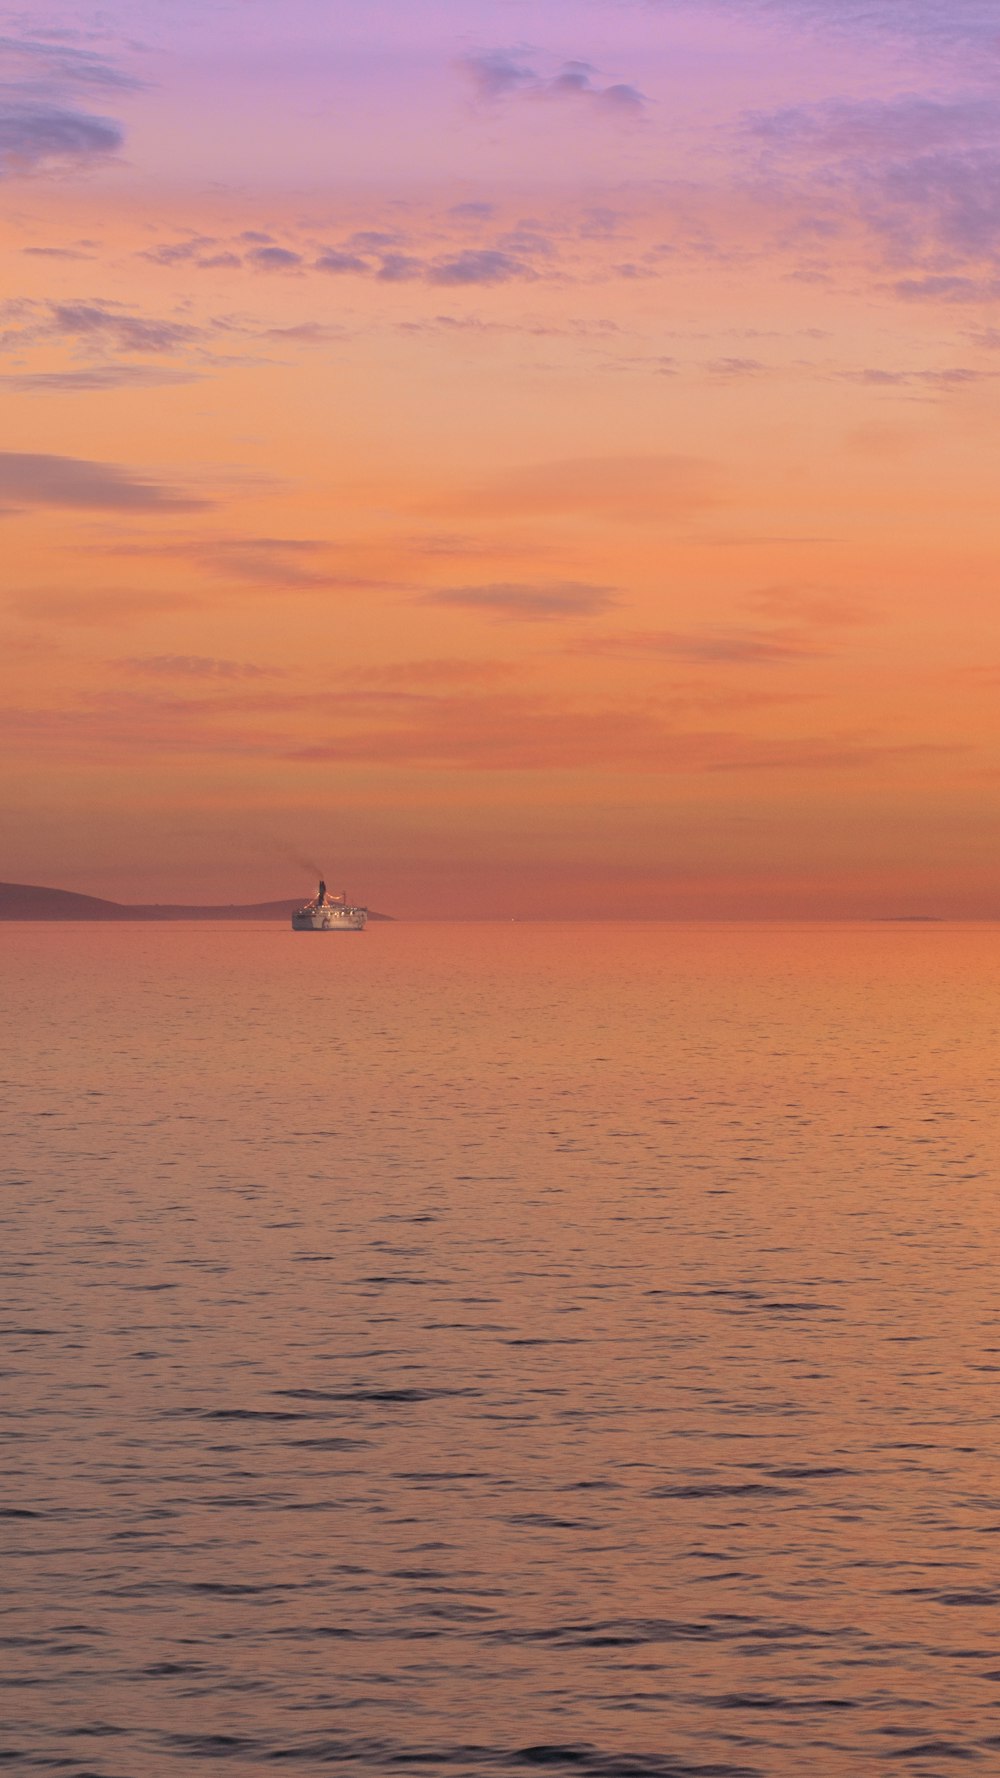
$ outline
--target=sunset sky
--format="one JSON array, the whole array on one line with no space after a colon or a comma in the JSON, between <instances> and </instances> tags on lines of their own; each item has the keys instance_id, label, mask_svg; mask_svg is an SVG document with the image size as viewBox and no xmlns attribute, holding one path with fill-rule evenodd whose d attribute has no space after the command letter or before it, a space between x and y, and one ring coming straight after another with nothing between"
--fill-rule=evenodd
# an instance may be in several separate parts
<instances>
[{"instance_id":1,"label":"sunset sky","mask_svg":"<svg viewBox=\"0 0 1000 1778\"><path fill-rule=\"evenodd\" d=\"M402 916L1000 915L997 533L1000 465L1000 14L991 0L148 0L105 6L4 10L0 134L4 202L0 465L4 778L1 877L133 900L257 900L310 890L314 862L355 897Z\"/></svg>"}]
</instances>

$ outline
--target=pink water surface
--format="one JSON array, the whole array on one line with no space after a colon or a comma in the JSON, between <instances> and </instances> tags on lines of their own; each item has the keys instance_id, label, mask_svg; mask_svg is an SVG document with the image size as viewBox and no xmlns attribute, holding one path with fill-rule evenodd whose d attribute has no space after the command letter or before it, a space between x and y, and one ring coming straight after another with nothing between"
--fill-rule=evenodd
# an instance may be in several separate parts
<instances>
[{"instance_id":1,"label":"pink water surface","mask_svg":"<svg viewBox=\"0 0 1000 1778\"><path fill-rule=\"evenodd\" d=\"M582 1774L610 1778L941 1773L1000 1752L1000 1545L997 1092L1000 1073L1000 928L985 926L384 925L357 937L296 935L279 926L0 926L9 1032L4 1059L0 1212L5 1463L1 1486L4 1769L129 1778L273 1772Z\"/></svg>"}]
</instances>

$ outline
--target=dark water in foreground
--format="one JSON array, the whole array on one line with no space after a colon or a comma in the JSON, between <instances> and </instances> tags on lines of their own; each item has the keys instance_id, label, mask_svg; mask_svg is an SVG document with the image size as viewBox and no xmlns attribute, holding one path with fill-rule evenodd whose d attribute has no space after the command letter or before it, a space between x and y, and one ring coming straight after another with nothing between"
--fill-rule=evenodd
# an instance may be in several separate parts
<instances>
[{"instance_id":1,"label":"dark water in foreground","mask_svg":"<svg viewBox=\"0 0 1000 1778\"><path fill-rule=\"evenodd\" d=\"M3 1418L0 1770L120 1778L283 1771L629 1778L935 1773L1000 1762L1000 1295L997 1288L1000 927L398 926L327 938L246 926L6 926L0 944L14 1043L3 1056L0 1357Z\"/></svg>"}]
</instances>

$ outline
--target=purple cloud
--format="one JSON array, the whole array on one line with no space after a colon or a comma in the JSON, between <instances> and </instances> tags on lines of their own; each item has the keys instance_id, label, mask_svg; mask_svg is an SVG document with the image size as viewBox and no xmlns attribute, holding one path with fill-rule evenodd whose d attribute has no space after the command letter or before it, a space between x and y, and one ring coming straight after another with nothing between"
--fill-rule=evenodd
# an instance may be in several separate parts
<instances>
[{"instance_id":1,"label":"purple cloud","mask_svg":"<svg viewBox=\"0 0 1000 1778\"><path fill-rule=\"evenodd\" d=\"M482 103L493 104L513 97L522 96L536 99L581 101L598 106L612 113L635 116L641 114L647 102L640 90L627 82L601 85L596 77L597 71L588 61L566 60L553 74L543 75L526 60L524 52L497 48L473 53L461 59L459 67L472 84L476 98Z\"/></svg>"},{"instance_id":2,"label":"purple cloud","mask_svg":"<svg viewBox=\"0 0 1000 1778\"><path fill-rule=\"evenodd\" d=\"M198 372L155 365L136 365L106 364L76 370L11 373L0 379L3 386L20 393L87 393L126 388L148 388L168 386L199 380Z\"/></svg>"},{"instance_id":3,"label":"purple cloud","mask_svg":"<svg viewBox=\"0 0 1000 1778\"><path fill-rule=\"evenodd\" d=\"M73 457L34 453L0 452L0 499L7 510L33 506L124 512L192 511L208 506L208 501L178 494L175 490L142 477L115 464Z\"/></svg>"},{"instance_id":4,"label":"purple cloud","mask_svg":"<svg viewBox=\"0 0 1000 1778\"><path fill-rule=\"evenodd\" d=\"M0 98L0 174L7 175L33 171L45 166L77 166L114 155L122 145L124 137L121 127L111 119L40 102L18 102Z\"/></svg>"},{"instance_id":5,"label":"purple cloud","mask_svg":"<svg viewBox=\"0 0 1000 1778\"><path fill-rule=\"evenodd\" d=\"M422 276L425 268L421 260L411 255L395 252L384 256L375 275L379 281L395 283L411 281Z\"/></svg>"},{"instance_id":6,"label":"purple cloud","mask_svg":"<svg viewBox=\"0 0 1000 1778\"><path fill-rule=\"evenodd\" d=\"M293 269L301 265L302 261L301 255L291 250L277 246L261 246L252 251L248 257L251 263L264 270L284 270Z\"/></svg>"},{"instance_id":7,"label":"purple cloud","mask_svg":"<svg viewBox=\"0 0 1000 1778\"><path fill-rule=\"evenodd\" d=\"M0 50L6 77L0 85L0 176L78 168L114 155L123 144L122 127L113 119L80 108L76 93L136 91L143 83L95 53L60 42L8 36L0 37Z\"/></svg>"},{"instance_id":8,"label":"purple cloud","mask_svg":"<svg viewBox=\"0 0 1000 1778\"><path fill-rule=\"evenodd\" d=\"M340 250L329 250L314 261L314 269L334 274L364 273L370 270L368 263L358 255Z\"/></svg>"},{"instance_id":9,"label":"purple cloud","mask_svg":"<svg viewBox=\"0 0 1000 1778\"><path fill-rule=\"evenodd\" d=\"M502 620L549 621L597 615L610 609L620 601L613 587L571 582L557 582L540 585L496 583L442 589L423 595L421 603L479 611Z\"/></svg>"},{"instance_id":10,"label":"purple cloud","mask_svg":"<svg viewBox=\"0 0 1000 1778\"><path fill-rule=\"evenodd\" d=\"M516 279L534 279L537 275L525 262L507 253L493 249L466 250L452 257L435 261L426 269L427 280L432 284L449 286L466 285L489 285Z\"/></svg>"},{"instance_id":11,"label":"purple cloud","mask_svg":"<svg viewBox=\"0 0 1000 1778\"><path fill-rule=\"evenodd\" d=\"M101 90L124 91L141 89L144 83L95 52L52 39L1 36L0 51L9 78L34 86L80 86Z\"/></svg>"},{"instance_id":12,"label":"purple cloud","mask_svg":"<svg viewBox=\"0 0 1000 1778\"><path fill-rule=\"evenodd\" d=\"M199 263L205 263L201 256L218 244L215 237L206 237L202 235L192 235L185 239L166 243L158 247L142 251L141 257L163 266L171 266L195 261Z\"/></svg>"},{"instance_id":13,"label":"purple cloud","mask_svg":"<svg viewBox=\"0 0 1000 1778\"><path fill-rule=\"evenodd\" d=\"M222 679L226 680L281 676L282 669L222 658L167 654L163 655L130 657L121 659L114 663L121 670L135 674L169 678Z\"/></svg>"},{"instance_id":14,"label":"purple cloud","mask_svg":"<svg viewBox=\"0 0 1000 1778\"><path fill-rule=\"evenodd\" d=\"M166 353L188 344L199 337L200 330L192 325L130 314L105 304L93 303L57 303L52 306L52 320L46 331L110 345L118 351Z\"/></svg>"},{"instance_id":15,"label":"purple cloud","mask_svg":"<svg viewBox=\"0 0 1000 1778\"><path fill-rule=\"evenodd\" d=\"M486 102L496 101L513 93L535 85L537 78L532 68L519 58L517 52L494 49L471 54L461 59L460 67L473 84L477 97Z\"/></svg>"},{"instance_id":16,"label":"purple cloud","mask_svg":"<svg viewBox=\"0 0 1000 1778\"><path fill-rule=\"evenodd\" d=\"M344 249L328 249L313 262L313 269L339 275L351 274L372 277L383 283L423 282L440 287L489 286L516 280L533 281L540 275L529 262L527 251L551 252L546 242L524 240L525 253L510 251L505 247L466 248L430 259L398 250L381 254L376 262Z\"/></svg>"},{"instance_id":17,"label":"purple cloud","mask_svg":"<svg viewBox=\"0 0 1000 1778\"><path fill-rule=\"evenodd\" d=\"M964 260L1000 262L1000 100L962 96L943 100L905 93L892 100L834 101L754 115L745 120L745 134L760 146L759 171L765 179L780 177L787 191L800 184L815 239L839 219L853 214L878 241L890 263L922 270L929 278L962 278ZM928 296L934 293L925 280L916 279ZM900 288L900 295L917 294L915 289Z\"/></svg>"},{"instance_id":18,"label":"purple cloud","mask_svg":"<svg viewBox=\"0 0 1000 1778\"><path fill-rule=\"evenodd\" d=\"M847 35L856 40L860 37L900 38L956 47L997 47L998 23L994 0L708 0L718 11L734 13L749 18L774 18ZM652 0L666 11L675 7L688 10L688 0Z\"/></svg>"},{"instance_id":19,"label":"purple cloud","mask_svg":"<svg viewBox=\"0 0 1000 1778\"><path fill-rule=\"evenodd\" d=\"M643 94L634 86L622 82L603 87L596 84L593 77L596 71L589 63L571 60L555 76L537 83L535 89L539 96L553 99L576 98L595 100L611 109L636 114L641 112L646 102Z\"/></svg>"},{"instance_id":20,"label":"purple cloud","mask_svg":"<svg viewBox=\"0 0 1000 1778\"><path fill-rule=\"evenodd\" d=\"M49 246L28 246L21 250L26 256L57 260L78 261L92 259L94 255L76 248Z\"/></svg>"},{"instance_id":21,"label":"purple cloud","mask_svg":"<svg viewBox=\"0 0 1000 1778\"><path fill-rule=\"evenodd\" d=\"M889 156L920 157L944 148L965 150L977 143L995 141L1000 130L1000 101L964 97L948 100L904 93L890 100L831 100L815 105L785 107L770 113L752 113L747 120L748 132L773 149L826 160L841 156L876 155L882 160Z\"/></svg>"},{"instance_id":22,"label":"purple cloud","mask_svg":"<svg viewBox=\"0 0 1000 1778\"><path fill-rule=\"evenodd\" d=\"M1000 295L1000 278L974 278L952 275L929 275L924 277L901 279L894 286L895 294L905 301L927 301L966 304L995 303Z\"/></svg>"},{"instance_id":23,"label":"purple cloud","mask_svg":"<svg viewBox=\"0 0 1000 1778\"><path fill-rule=\"evenodd\" d=\"M577 645L579 652L612 657L645 657L658 656L704 664L755 664L812 659L829 652L811 639L789 631L716 631L686 632L659 630L643 632L632 632L589 639Z\"/></svg>"},{"instance_id":24,"label":"purple cloud","mask_svg":"<svg viewBox=\"0 0 1000 1778\"><path fill-rule=\"evenodd\" d=\"M725 357L708 362L704 368L713 376L730 379L739 377L757 375L767 368L760 360L746 357ZM667 369L672 372L674 368L673 361L668 361Z\"/></svg>"}]
</instances>

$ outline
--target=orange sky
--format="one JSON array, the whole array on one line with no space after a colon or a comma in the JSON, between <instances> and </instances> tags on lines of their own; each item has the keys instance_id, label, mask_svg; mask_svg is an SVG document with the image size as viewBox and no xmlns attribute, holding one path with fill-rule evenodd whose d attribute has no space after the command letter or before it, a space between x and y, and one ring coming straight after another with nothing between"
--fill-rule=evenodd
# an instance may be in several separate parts
<instances>
[{"instance_id":1,"label":"orange sky","mask_svg":"<svg viewBox=\"0 0 1000 1778\"><path fill-rule=\"evenodd\" d=\"M1000 117L982 60L981 9L915 4L909 36L849 8L753 5L439 4L291 4L280 39L267 9L249 0L235 40L229 8L149 10L147 33L94 32L68 11L13 41L7 122L0 507L4 552L4 876L130 899L264 899L308 887L313 861L354 896L401 915L1000 914L997 856L996 412Z\"/></svg>"}]
</instances>

